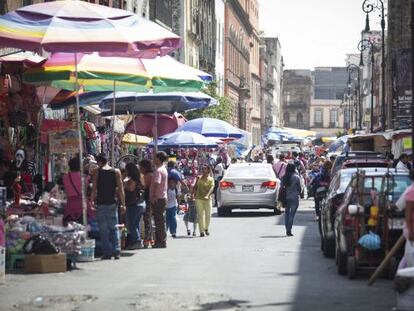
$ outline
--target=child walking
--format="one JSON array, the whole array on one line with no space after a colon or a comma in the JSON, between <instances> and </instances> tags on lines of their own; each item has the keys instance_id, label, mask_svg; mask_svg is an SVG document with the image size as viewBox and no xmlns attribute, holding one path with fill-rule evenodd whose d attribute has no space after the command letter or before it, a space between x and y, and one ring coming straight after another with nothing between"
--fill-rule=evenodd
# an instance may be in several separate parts
<instances>
[{"instance_id":1,"label":"child walking","mask_svg":"<svg viewBox=\"0 0 414 311\"><path fill-rule=\"evenodd\" d=\"M168 181L167 201L166 216L166 227L167 231L169 231L173 238L176 238L177 222L176 218L178 203L178 194L177 185L176 181L172 178L171 177Z\"/></svg>"}]
</instances>

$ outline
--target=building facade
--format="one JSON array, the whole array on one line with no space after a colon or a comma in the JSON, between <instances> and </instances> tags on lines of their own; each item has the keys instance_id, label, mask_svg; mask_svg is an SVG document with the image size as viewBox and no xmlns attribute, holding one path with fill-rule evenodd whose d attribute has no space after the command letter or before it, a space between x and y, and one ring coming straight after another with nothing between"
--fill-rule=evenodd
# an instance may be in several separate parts
<instances>
[{"instance_id":1,"label":"building facade","mask_svg":"<svg viewBox=\"0 0 414 311\"><path fill-rule=\"evenodd\" d=\"M260 56L261 66L260 74L261 78L261 85L262 99L261 108L262 112L261 117L261 127L262 133L268 128L275 126L278 127L282 126L281 118L282 102L282 95L281 90L282 86L283 64L283 60L281 52L281 46L278 38L264 37L261 40Z\"/></svg>"},{"instance_id":2,"label":"building facade","mask_svg":"<svg viewBox=\"0 0 414 311\"><path fill-rule=\"evenodd\" d=\"M246 11L248 12L252 30L250 38L250 67L249 65L250 73L250 99L247 112L247 125L246 129L252 134L252 141L254 145L259 145L261 140L261 90L260 67L260 48L259 25L259 4L258 0L246 1Z\"/></svg>"},{"instance_id":3,"label":"building facade","mask_svg":"<svg viewBox=\"0 0 414 311\"><path fill-rule=\"evenodd\" d=\"M224 42L225 50L225 80L224 93L230 101L232 110L232 114L230 122L234 125L242 129L247 129L247 109L250 96L250 77L250 37L252 33L252 28L248 14L245 9L246 5L246 1L236 0L227 0L225 6L225 38Z\"/></svg>"},{"instance_id":4,"label":"building facade","mask_svg":"<svg viewBox=\"0 0 414 311\"><path fill-rule=\"evenodd\" d=\"M215 9L215 2L206 0L182 0L182 23L184 26L184 33L181 34L184 41L183 54L185 55L180 59L188 65L197 68L214 75L215 71L216 54Z\"/></svg>"},{"instance_id":5,"label":"building facade","mask_svg":"<svg viewBox=\"0 0 414 311\"><path fill-rule=\"evenodd\" d=\"M351 95L350 89L348 89L348 72L346 67L318 67L312 72L314 87L310 110L310 129L328 136L336 136L336 133L344 129L346 122L350 127L351 116L355 108Z\"/></svg>"},{"instance_id":6,"label":"building facade","mask_svg":"<svg viewBox=\"0 0 414 311\"><path fill-rule=\"evenodd\" d=\"M282 117L282 126L302 129L309 129L309 117L311 101L313 90L312 74L310 70L284 70L283 75L283 82L282 89L283 94Z\"/></svg>"},{"instance_id":7,"label":"building facade","mask_svg":"<svg viewBox=\"0 0 414 311\"><path fill-rule=\"evenodd\" d=\"M225 34L224 30L225 24L225 0L215 0L215 10L216 38L215 53L216 57L215 66L215 78L217 85L217 92L219 96L224 96L224 77L225 73L224 64L224 48Z\"/></svg>"}]
</instances>

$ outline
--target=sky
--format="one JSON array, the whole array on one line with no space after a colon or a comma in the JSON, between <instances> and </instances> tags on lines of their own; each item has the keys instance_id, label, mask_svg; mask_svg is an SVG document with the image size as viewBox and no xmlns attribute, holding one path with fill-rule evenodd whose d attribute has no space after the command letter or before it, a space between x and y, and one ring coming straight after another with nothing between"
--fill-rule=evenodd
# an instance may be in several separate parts
<instances>
[{"instance_id":1,"label":"sky","mask_svg":"<svg viewBox=\"0 0 414 311\"><path fill-rule=\"evenodd\" d=\"M277 36L280 40L286 69L311 69L322 66L345 66L345 58L347 53L358 53L357 46L361 38L361 32L365 26L365 14L362 10L362 0L259 0L260 9L259 13L260 29L268 36ZM371 29L380 29L378 14L371 13L372 20Z\"/></svg>"}]
</instances>

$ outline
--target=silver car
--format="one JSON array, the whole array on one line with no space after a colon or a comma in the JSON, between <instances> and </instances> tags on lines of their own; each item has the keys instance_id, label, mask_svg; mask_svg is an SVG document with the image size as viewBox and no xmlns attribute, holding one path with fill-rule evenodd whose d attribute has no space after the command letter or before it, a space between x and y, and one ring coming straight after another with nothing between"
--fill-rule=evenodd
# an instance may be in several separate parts
<instances>
[{"instance_id":1,"label":"silver car","mask_svg":"<svg viewBox=\"0 0 414 311\"><path fill-rule=\"evenodd\" d=\"M266 163L244 163L242 164L231 164L224 175L221 181L217 192L218 198L218 216L224 216L231 213L231 209L257 209L264 208L273 209L275 213L279 213L276 208L277 198L280 182L277 178L271 165Z\"/></svg>"}]
</instances>

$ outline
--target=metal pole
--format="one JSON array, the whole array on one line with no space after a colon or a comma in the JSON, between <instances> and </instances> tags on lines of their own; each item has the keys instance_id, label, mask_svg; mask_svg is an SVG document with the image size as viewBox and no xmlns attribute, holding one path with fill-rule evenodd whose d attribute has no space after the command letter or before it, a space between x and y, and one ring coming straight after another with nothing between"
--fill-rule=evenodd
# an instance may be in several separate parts
<instances>
[{"instance_id":1,"label":"metal pole","mask_svg":"<svg viewBox=\"0 0 414 311\"><path fill-rule=\"evenodd\" d=\"M412 140L411 144L412 144L413 166L414 168L414 91L414 40L414 0L411 0L411 122L412 136Z\"/></svg>"},{"instance_id":2,"label":"metal pole","mask_svg":"<svg viewBox=\"0 0 414 311\"><path fill-rule=\"evenodd\" d=\"M81 130L80 109L79 93L78 72L78 68L77 53L74 54L75 64L75 78L76 100L77 123L78 130L79 148L80 173L81 181L81 193L82 201L83 219L83 223L87 229L87 210L85 185L83 159L83 151L82 134Z\"/></svg>"},{"instance_id":3,"label":"metal pole","mask_svg":"<svg viewBox=\"0 0 414 311\"><path fill-rule=\"evenodd\" d=\"M370 46L371 58L371 98L370 111L371 125L370 132L373 133L374 131L374 59L374 54L373 45Z\"/></svg>"},{"instance_id":4,"label":"metal pole","mask_svg":"<svg viewBox=\"0 0 414 311\"><path fill-rule=\"evenodd\" d=\"M379 0L381 4L381 18L382 40L382 60L381 64L382 76L382 102L381 111L382 115L381 118L381 122L382 130L385 131L387 127L386 124L387 120L386 115L386 102L385 91L386 93L385 86L385 69L386 65L385 56L385 19L384 4L382 0Z\"/></svg>"},{"instance_id":5,"label":"metal pole","mask_svg":"<svg viewBox=\"0 0 414 311\"><path fill-rule=\"evenodd\" d=\"M362 130L362 108L361 91L361 73L359 67L358 69L358 129L361 130Z\"/></svg>"},{"instance_id":6,"label":"metal pole","mask_svg":"<svg viewBox=\"0 0 414 311\"><path fill-rule=\"evenodd\" d=\"M112 107L113 111L112 120L112 129L111 148L111 164L114 168L115 166L115 148L114 144L115 140L115 111L116 93L115 95L116 89L116 82L114 79L113 84L113 103Z\"/></svg>"}]
</instances>

